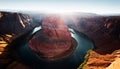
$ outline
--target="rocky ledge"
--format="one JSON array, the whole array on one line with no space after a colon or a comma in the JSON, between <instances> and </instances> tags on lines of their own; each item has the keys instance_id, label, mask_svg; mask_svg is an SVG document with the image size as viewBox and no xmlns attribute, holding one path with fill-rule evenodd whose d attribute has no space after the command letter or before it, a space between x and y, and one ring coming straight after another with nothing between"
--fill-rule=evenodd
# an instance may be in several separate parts
<instances>
[{"instance_id":1,"label":"rocky ledge","mask_svg":"<svg viewBox=\"0 0 120 69\"><path fill-rule=\"evenodd\" d=\"M91 52L90 50L88 54L89 56L85 59L87 60L84 65L82 65L84 66L79 68L86 69L119 69L120 63L119 59L120 61L120 50L117 50L110 54L107 54L103 55L99 54L96 52L91 50ZM87 59L87 58L88 58L89 59Z\"/></svg>"}]
</instances>

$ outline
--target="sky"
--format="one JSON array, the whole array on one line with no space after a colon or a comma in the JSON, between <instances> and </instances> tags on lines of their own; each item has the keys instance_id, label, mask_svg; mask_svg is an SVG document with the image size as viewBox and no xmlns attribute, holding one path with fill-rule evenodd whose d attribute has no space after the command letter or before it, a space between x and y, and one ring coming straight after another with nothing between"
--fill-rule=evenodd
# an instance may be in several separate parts
<instances>
[{"instance_id":1,"label":"sky","mask_svg":"<svg viewBox=\"0 0 120 69\"><path fill-rule=\"evenodd\" d=\"M62 13L77 12L85 12L89 13L104 14L120 14L120 0L0 0L0 11L30 11L43 12L50 13L48 12L53 13Z\"/></svg>"}]
</instances>

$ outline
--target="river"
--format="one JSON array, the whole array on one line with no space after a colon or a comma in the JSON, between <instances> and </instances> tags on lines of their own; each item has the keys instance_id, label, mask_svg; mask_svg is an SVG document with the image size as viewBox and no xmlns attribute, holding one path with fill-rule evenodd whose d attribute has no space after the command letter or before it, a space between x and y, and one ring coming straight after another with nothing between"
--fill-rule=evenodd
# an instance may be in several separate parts
<instances>
[{"instance_id":1,"label":"river","mask_svg":"<svg viewBox=\"0 0 120 69\"><path fill-rule=\"evenodd\" d=\"M27 43L22 46L18 49L17 48L16 52L20 60L21 61L32 68L37 69L78 69L76 68L80 66L79 65L84 61L84 56L86 55L87 51L94 48L94 46L93 42L88 39L87 39L79 34L79 33L74 30L75 29L69 28L70 32L71 32L71 36L76 40L77 44L76 48L72 54L68 57L62 60L56 61L47 61L39 58L39 56L35 53L30 50ZM33 34L35 33L41 29L41 26L37 27L32 31L32 35Z\"/></svg>"}]
</instances>

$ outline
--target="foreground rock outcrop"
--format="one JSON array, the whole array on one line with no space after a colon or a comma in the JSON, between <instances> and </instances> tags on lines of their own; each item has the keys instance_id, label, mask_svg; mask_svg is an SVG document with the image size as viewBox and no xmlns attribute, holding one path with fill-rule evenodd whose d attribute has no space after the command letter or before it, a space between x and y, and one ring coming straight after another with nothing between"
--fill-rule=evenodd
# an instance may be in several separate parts
<instances>
[{"instance_id":1,"label":"foreground rock outcrop","mask_svg":"<svg viewBox=\"0 0 120 69\"><path fill-rule=\"evenodd\" d=\"M102 55L99 54L94 51L89 51L89 55L90 55L87 60L86 64L82 66L84 67L81 68L86 69L119 69L120 68L119 64L120 65L119 61L120 57L120 50L118 50L114 51L114 52L110 54Z\"/></svg>"},{"instance_id":2,"label":"foreground rock outcrop","mask_svg":"<svg viewBox=\"0 0 120 69\"><path fill-rule=\"evenodd\" d=\"M118 50L114 52L115 56L116 56L115 61L114 61L105 69L119 69L120 67L120 50Z\"/></svg>"}]
</instances>

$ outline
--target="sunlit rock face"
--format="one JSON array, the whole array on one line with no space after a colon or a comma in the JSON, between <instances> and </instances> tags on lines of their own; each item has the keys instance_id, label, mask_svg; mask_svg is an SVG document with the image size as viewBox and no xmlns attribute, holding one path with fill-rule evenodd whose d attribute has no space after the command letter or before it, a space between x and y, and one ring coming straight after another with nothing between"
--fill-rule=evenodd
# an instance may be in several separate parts
<instances>
[{"instance_id":1,"label":"sunlit rock face","mask_svg":"<svg viewBox=\"0 0 120 69\"><path fill-rule=\"evenodd\" d=\"M83 69L119 69L120 67L120 50L117 50L110 54L108 54L102 55L96 52L91 50L90 52L89 50L89 55L90 55L87 60L88 60L84 66L83 64Z\"/></svg>"},{"instance_id":2,"label":"sunlit rock face","mask_svg":"<svg viewBox=\"0 0 120 69\"><path fill-rule=\"evenodd\" d=\"M54 58L60 55L64 54L64 52L68 51L70 49L71 45L71 36L69 31L67 25L65 25L62 19L58 16L46 16L43 21L42 24L42 30L38 31L34 36L29 42L29 46L31 50L35 52L42 58L49 60L54 60Z\"/></svg>"}]
</instances>

